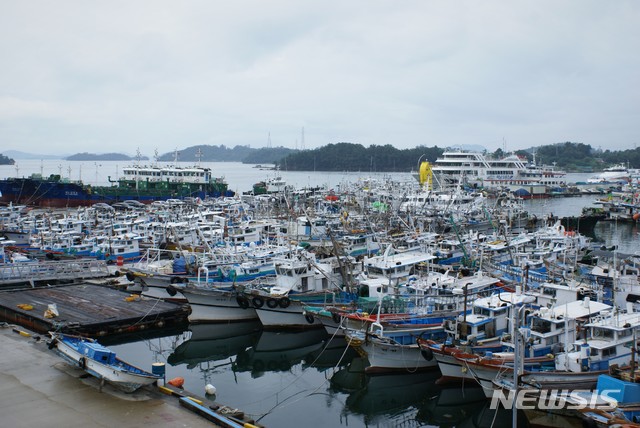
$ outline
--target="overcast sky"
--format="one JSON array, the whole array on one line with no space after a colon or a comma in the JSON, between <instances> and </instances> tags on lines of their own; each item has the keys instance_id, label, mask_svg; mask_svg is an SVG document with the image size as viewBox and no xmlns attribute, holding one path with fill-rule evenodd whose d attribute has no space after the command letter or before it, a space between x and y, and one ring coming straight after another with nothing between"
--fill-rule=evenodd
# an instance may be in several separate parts
<instances>
[{"instance_id":1,"label":"overcast sky","mask_svg":"<svg viewBox=\"0 0 640 428\"><path fill-rule=\"evenodd\" d=\"M466 144L513 150L568 141L617 150L633 148L640 143L640 1L537 0L526 1L330 0L232 1L6 1L0 5L0 152L11 149L35 153L117 152L133 155L138 147L143 154L164 153L198 144L272 146L309 149L340 141L411 148L419 145L444 147Z\"/></svg>"}]
</instances>

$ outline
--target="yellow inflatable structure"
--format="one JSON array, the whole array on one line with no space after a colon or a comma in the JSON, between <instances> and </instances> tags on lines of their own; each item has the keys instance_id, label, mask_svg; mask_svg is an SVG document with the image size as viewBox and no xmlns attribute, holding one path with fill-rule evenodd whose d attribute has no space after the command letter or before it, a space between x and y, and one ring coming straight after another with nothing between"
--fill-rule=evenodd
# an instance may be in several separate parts
<instances>
[{"instance_id":1,"label":"yellow inflatable structure","mask_svg":"<svg viewBox=\"0 0 640 428\"><path fill-rule=\"evenodd\" d=\"M420 185L425 187L430 190L432 186L432 177L433 175L430 163L426 161L421 163L419 170L419 181Z\"/></svg>"}]
</instances>

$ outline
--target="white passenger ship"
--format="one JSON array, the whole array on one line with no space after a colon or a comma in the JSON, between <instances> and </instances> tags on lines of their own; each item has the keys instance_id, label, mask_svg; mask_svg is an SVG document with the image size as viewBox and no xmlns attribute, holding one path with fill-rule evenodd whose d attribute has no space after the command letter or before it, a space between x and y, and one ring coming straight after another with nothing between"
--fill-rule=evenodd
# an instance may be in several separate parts
<instances>
[{"instance_id":1,"label":"white passenger ship","mask_svg":"<svg viewBox=\"0 0 640 428\"><path fill-rule=\"evenodd\" d=\"M479 188L498 188L508 190L524 197L540 197L547 196L552 189L566 187L566 173L549 166L538 166L535 161L535 153L533 162L529 163L524 159L514 154L510 154L498 159L487 156L480 152L454 150L444 151L442 156L435 161L431 168L433 175L434 182L444 186L463 184L470 187Z\"/></svg>"}]
</instances>

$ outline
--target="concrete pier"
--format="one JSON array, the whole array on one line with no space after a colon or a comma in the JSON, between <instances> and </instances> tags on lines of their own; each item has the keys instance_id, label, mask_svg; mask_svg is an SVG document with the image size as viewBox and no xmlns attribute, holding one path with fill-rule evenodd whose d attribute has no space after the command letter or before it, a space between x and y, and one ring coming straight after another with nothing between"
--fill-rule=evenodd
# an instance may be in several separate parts
<instances>
[{"instance_id":1,"label":"concrete pier","mask_svg":"<svg viewBox=\"0 0 640 428\"><path fill-rule=\"evenodd\" d=\"M0 328L0 404L1 426L15 428L83 427L126 428L153 426L157 427L210 428L216 425L181 406L176 398L162 393L155 387L144 388L132 394L124 393L107 384L100 389L98 380L85 374L82 370L69 365L46 347L46 337L24 331L21 327L5 325Z\"/></svg>"}]
</instances>

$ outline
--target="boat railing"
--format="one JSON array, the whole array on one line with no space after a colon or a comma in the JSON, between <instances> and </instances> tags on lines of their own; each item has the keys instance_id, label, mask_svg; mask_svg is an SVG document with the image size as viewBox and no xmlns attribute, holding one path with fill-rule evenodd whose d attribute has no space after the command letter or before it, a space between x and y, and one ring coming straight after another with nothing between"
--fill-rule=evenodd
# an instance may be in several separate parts
<instances>
[{"instance_id":1,"label":"boat railing","mask_svg":"<svg viewBox=\"0 0 640 428\"><path fill-rule=\"evenodd\" d=\"M0 284L5 284L28 283L33 286L36 281L55 280L70 280L105 277L110 274L105 260L85 259L79 259L72 261L53 261L14 263L2 265L0 268Z\"/></svg>"}]
</instances>

